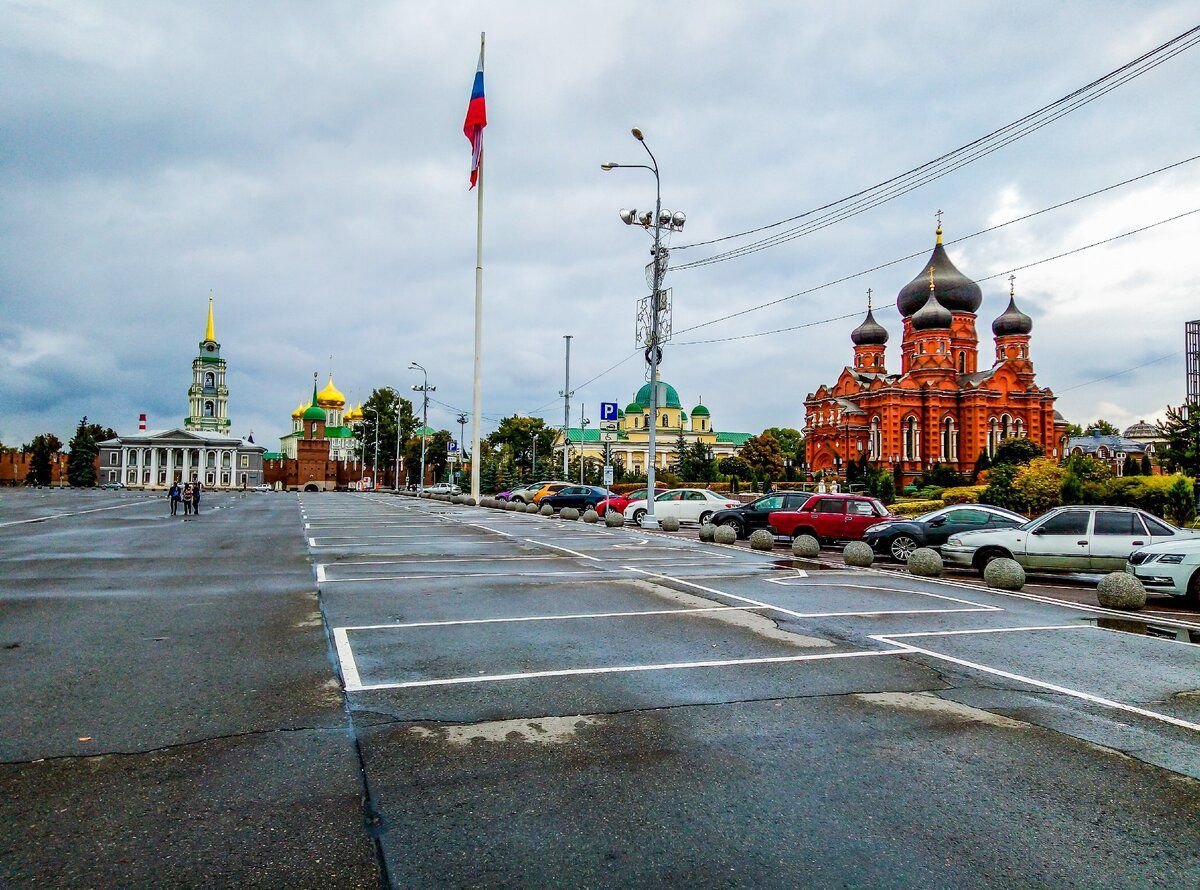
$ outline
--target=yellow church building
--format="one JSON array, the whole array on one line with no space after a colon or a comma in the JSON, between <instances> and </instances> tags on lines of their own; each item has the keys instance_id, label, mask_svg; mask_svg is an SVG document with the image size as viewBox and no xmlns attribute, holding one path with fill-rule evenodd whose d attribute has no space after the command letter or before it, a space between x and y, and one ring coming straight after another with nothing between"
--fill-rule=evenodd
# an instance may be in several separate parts
<instances>
[{"instance_id":1,"label":"yellow church building","mask_svg":"<svg viewBox=\"0 0 1200 890\"><path fill-rule=\"evenodd\" d=\"M581 453L586 460L604 464L607 450L614 465L621 465L626 472L641 474L646 472L650 424L656 422L656 469L667 469L678 463L677 448L681 429L685 448L699 441L709 446L717 460L736 455L753 433L718 431L714 427L710 410L701 402L689 412L684 410L675 387L659 380L658 417L653 419L650 414L651 385L647 382L638 391L633 401L618 413L616 441L603 442L603 431L594 425L586 428L570 427L566 430L566 440L573 459ZM560 455L564 445L561 429L555 441L555 449Z\"/></svg>"}]
</instances>

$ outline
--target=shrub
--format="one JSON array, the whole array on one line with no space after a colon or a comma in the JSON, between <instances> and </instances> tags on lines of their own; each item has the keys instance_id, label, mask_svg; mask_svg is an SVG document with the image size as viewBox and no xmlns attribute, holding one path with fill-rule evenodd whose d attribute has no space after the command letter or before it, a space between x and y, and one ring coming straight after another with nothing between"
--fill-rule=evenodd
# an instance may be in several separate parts
<instances>
[{"instance_id":1,"label":"shrub","mask_svg":"<svg viewBox=\"0 0 1200 890\"><path fill-rule=\"evenodd\" d=\"M1044 456L1044 449L1035 442L1027 438L1009 438L1001 442L992 457L992 463L993 467L1006 464L1015 466L1026 464L1035 459Z\"/></svg>"},{"instance_id":2,"label":"shrub","mask_svg":"<svg viewBox=\"0 0 1200 890\"><path fill-rule=\"evenodd\" d=\"M1009 465L995 465L990 469L988 486L980 496L979 503L989 504L1016 511L1020 511L1023 507L1020 496L1013 486L1018 472L1016 467Z\"/></svg>"},{"instance_id":3,"label":"shrub","mask_svg":"<svg viewBox=\"0 0 1200 890\"><path fill-rule=\"evenodd\" d=\"M1036 458L1018 470L1013 483L1013 488L1021 504L1030 516L1036 516L1062 504L1062 488L1067 472L1054 458Z\"/></svg>"},{"instance_id":4,"label":"shrub","mask_svg":"<svg viewBox=\"0 0 1200 890\"><path fill-rule=\"evenodd\" d=\"M981 494L986 489L986 485L978 485L943 489L941 498L946 505L957 504L971 504L978 503Z\"/></svg>"},{"instance_id":5,"label":"shrub","mask_svg":"<svg viewBox=\"0 0 1200 890\"><path fill-rule=\"evenodd\" d=\"M944 489L936 485L926 485L917 492L917 497L924 500L937 500L942 498Z\"/></svg>"},{"instance_id":6,"label":"shrub","mask_svg":"<svg viewBox=\"0 0 1200 890\"><path fill-rule=\"evenodd\" d=\"M947 504L941 500L909 500L898 502L887 507L890 514L903 516L915 516L940 509Z\"/></svg>"},{"instance_id":7,"label":"shrub","mask_svg":"<svg viewBox=\"0 0 1200 890\"><path fill-rule=\"evenodd\" d=\"M1180 526L1186 525L1196 518L1196 505L1194 485L1187 477L1177 476L1167 492L1167 516Z\"/></svg>"}]
</instances>

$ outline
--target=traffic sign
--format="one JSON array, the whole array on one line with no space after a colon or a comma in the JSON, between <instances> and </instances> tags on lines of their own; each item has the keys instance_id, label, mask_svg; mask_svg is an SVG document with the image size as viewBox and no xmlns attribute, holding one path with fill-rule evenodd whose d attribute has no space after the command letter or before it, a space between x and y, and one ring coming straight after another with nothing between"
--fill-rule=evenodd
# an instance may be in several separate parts
<instances>
[{"instance_id":1,"label":"traffic sign","mask_svg":"<svg viewBox=\"0 0 1200 890\"><path fill-rule=\"evenodd\" d=\"M455 440L451 439L448 444L448 453L454 454L458 452L459 448L459 443Z\"/></svg>"},{"instance_id":2,"label":"traffic sign","mask_svg":"<svg viewBox=\"0 0 1200 890\"><path fill-rule=\"evenodd\" d=\"M618 404L615 402L600 402L600 421L616 421L618 418Z\"/></svg>"},{"instance_id":3,"label":"traffic sign","mask_svg":"<svg viewBox=\"0 0 1200 890\"><path fill-rule=\"evenodd\" d=\"M619 439L619 433L615 430L601 430L599 433L599 441L607 443L612 442L617 442Z\"/></svg>"},{"instance_id":4,"label":"traffic sign","mask_svg":"<svg viewBox=\"0 0 1200 890\"><path fill-rule=\"evenodd\" d=\"M618 430L618 421L601 421L598 427L602 430Z\"/></svg>"},{"instance_id":5,"label":"traffic sign","mask_svg":"<svg viewBox=\"0 0 1200 890\"><path fill-rule=\"evenodd\" d=\"M603 484L606 488L611 486L613 484L614 476L614 468L610 464L603 467Z\"/></svg>"}]
</instances>

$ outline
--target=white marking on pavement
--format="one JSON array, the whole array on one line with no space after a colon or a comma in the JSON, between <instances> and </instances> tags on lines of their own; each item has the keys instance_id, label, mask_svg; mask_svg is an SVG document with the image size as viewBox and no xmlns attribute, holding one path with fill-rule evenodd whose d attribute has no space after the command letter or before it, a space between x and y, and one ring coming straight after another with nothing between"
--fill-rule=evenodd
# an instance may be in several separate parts
<instances>
[{"instance_id":1,"label":"white marking on pavement","mask_svg":"<svg viewBox=\"0 0 1200 890\"><path fill-rule=\"evenodd\" d=\"M138 506L144 506L160 501L158 497L148 497L134 502L99 508L77 511L52 514L45 516L21 520L16 520L0 523L0 527L39 523L55 519Z\"/></svg>"},{"instance_id":2,"label":"white marking on pavement","mask_svg":"<svg viewBox=\"0 0 1200 890\"><path fill-rule=\"evenodd\" d=\"M362 688L360 676L354 659L352 650L345 629L338 628L333 631L335 644L342 670L344 688L348 691Z\"/></svg>"},{"instance_id":3,"label":"white marking on pavement","mask_svg":"<svg viewBox=\"0 0 1200 890\"><path fill-rule=\"evenodd\" d=\"M758 607L734 606L693 607L692 608L567 614L449 620L351 626L342 628L347 631L420 628L550 621L620 618L629 617L700 614L728 611L751 611Z\"/></svg>"},{"instance_id":4,"label":"white marking on pavement","mask_svg":"<svg viewBox=\"0 0 1200 890\"><path fill-rule=\"evenodd\" d=\"M529 538L525 538L524 540L535 545L542 546L561 551L572 555L581 558L599 562L600 561L597 557L588 555L571 549Z\"/></svg>"}]
</instances>

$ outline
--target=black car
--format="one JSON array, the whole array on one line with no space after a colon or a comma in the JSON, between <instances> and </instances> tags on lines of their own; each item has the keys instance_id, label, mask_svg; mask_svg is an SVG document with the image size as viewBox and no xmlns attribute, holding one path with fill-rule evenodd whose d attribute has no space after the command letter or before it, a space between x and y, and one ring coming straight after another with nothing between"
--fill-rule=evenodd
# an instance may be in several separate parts
<instances>
[{"instance_id":1,"label":"black car","mask_svg":"<svg viewBox=\"0 0 1200 890\"><path fill-rule=\"evenodd\" d=\"M770 513L775 511L800 509L813 494L810 492L775 492L738 507L720 510L713 514L710 520L714 525L723 525L733 527L740 538L746 538L755 530L767 527Z\"/></svg>"},{"instance_id":2,"label":"black car","mask_svg":"<svg viewBox=\"0 0 1200 890\"><path fill-rule=\"evenodd\" d=\"M933 512L909 519L898 517L886 520L870 527L865 531L863 539L877 553L905 563L914 550L922 547L939 548L954 534L967 531L1015 527L1028 521L1026 517L1003 508L978 504L960 504L946 507Z\"/></svg>"},{"instance_id":3,"label":"black car","mask_svg":"<svg viewBox=\"0 0 1200 890\"><path fill-rule=\"evenodd\" d=\"M611 496L611 492L602 487L576 485L564 487L554 494L543 497L538 503L543 506L550 505L556 512L566 507L571 507L581 510L594 509L599 502Z\"/></svg>"}]
</instances>

